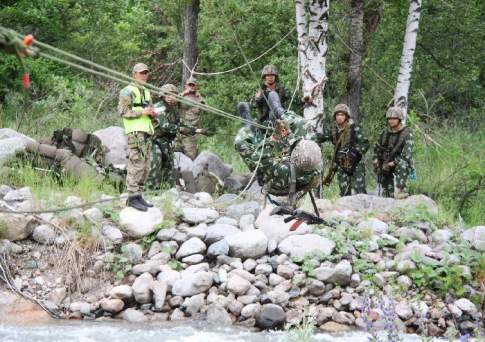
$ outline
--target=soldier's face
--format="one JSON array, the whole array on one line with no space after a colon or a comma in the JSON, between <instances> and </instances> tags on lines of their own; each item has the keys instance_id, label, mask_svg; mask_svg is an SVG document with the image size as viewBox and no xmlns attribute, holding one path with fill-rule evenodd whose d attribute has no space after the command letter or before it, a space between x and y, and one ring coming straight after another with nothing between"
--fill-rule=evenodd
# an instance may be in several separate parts
<instances>
[{"instance_id":1,"label":"soldier's face","mask_svg":"<svg viewBox=\"0 0 485 342\"><path fill-rule=\"evenodd\" d=\"M341 112L337 112L335 116L335 120L338 125L342 125L347 119L347 115Z\"/></svg>"},{"instance_id":2,"label":"soldier's face","mask_svg":"<svg viewBox=\"0 0 485 342\"><path fill-rule=\"evenodd\" d=\"M397 118L388 118L387 120L389 125L391 128L395 128L399 126L400 122L401 121Z\"/></svg>"},{"instance_id":3,"label":"soldier's face","mask_svg":"<svg viewBox=\"0 0 485 342\"><path fill-rule=\"evenodd\" d=\"M265 83L269 85L273 85L276 81L276 76L274 75L269 74L265 76Z\"/></svg>"},{"instance_id":4,"label":"soldier's face","mask_svg":"<svg viewBox=\"0 0 485 342\"><path fill-rule=\"evenodd\" d=\"M177 99L175 97L171 96L165 96L164 99L167 104L171 106L175 105L177 103Z\"/></svg>"},{"instance_id":5,"label":"soldier's face","mask_svg":"<svg viewBox=\"0 0 485 342\"><path fill-rule=\"evenodd\" d=\"M146 71L138 72L133 73L133 77L138 83L142 84L146 83L149 77L149 73L148 70L144 70Z\"/></svg>"}]
</instances>

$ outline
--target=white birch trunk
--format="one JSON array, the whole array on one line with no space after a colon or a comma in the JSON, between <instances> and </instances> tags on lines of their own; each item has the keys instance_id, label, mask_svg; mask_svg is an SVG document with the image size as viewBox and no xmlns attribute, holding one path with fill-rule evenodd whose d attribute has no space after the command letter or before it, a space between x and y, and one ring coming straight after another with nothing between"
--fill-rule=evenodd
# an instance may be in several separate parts
<instances>
[{"instance_id":1,"label":"white birch trunk","mask_svg":"<svg viewBox=\"0 0 485 342\"><path fill-rule=\"evenodd\" d=\"M410 0L410 5L408 15L404 40L403 50L401 58L400 67L397 83L394 96L394 105L402 108L406 119L408 106L408 95L410 84L412 69L414 50L415 52L417 34L419 26L419 22L421 11L422 0Z\"/></svg>"},{"instance_id":2,"label":"white birch trunk","mask_svg":"<svg viewBox=\"0 0 485 342\"><path fill-rule=\"evenodd\" d=\"M322 113L324 108L323 90L326 79L326 71L325 66L327 50L326 37L328 29L328 13L330 0L295 0L296 10L296 18L298 37L298 47L300 63L300 69L302 77L303 96L311 100L306 105L304 111L304 118L311 119Z\"/></svg>"}]
</instances>

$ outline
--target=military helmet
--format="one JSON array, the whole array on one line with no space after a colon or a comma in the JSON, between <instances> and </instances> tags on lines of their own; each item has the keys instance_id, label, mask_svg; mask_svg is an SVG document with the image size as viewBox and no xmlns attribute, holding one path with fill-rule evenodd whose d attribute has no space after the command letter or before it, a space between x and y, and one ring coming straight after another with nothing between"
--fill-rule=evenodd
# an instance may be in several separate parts
<instances>
[{"instance_id":1,"label":"military helmet","mask_svg":"<svg viewBox=\"0 0 485 342\"><path fill-rule=\"evenodd\" d=\"M404 118L404 114L403 110L399 107L391 107L387 110L386 117L387 118L396 118L400 120L403 120Z\"/></svg>"},{"instance_id":2,"label":"military helmet","mask_svg":"<svg viewBox=\"0 0 485 342\"><path fill-rule=\"evenodd\" d=\"M333 115L335 116L339 112L341 112L347 115L348 118L351 118L352 115L351 114L350 108L345 104L337 104L334 108Z\"/></svg>"},{"instance_id":3,"label":"military helmet","mask_svg":"<svg viewBox=\"0 0 485 342\"><path fill-rule=\"evenodd\" d=\"M294 165L297 170L302 171L309 171L316 170L322 161L321 155L321 151L319 146L315 141L302 139L297 144L293 149L290 158L290 162Z\"/></svg>"},{"instance_id":4,"label":"military helmet","mask_svg":"<svg viewBox=\"0 0 485 342\"><path fill-rule=\"evenodd\" d=\"M177 93L178 91L177 87L175 85L171 84L164 84L161 88L162 92L164 93L168 92L173 93Z\"/></svg>"},{"instance_id":5,"label":"military helmet","mask_svg":"<svg viewBox=\"0 0 485 342\"><path fill-rule=\"evenodd\" d=\"M278 77L278 71L276 67L277 66L271 65L273 64L268 64L263 67L261 75L261 79L264 79L265 76L270 75L275 75L275 77Z\"/></svg>"},{"instance_id":6,"label":"military helmet","mask_svg":"<svg viewBox=\"0 0 485 342\"><path fill-rule=\"evenodd\" d=\"M190 77L185 81L185 85L189 85L192 84L197 85L197 79L194 77Z\"/></svg>"}]
</instances>

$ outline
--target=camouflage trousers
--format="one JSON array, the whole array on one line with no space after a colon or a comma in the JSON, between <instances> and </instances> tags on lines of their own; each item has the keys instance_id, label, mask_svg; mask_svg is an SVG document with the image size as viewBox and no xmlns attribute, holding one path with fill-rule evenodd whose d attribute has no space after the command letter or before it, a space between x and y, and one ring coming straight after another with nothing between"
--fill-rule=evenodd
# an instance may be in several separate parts
<instances>
[{"instance_id":1,"label":"camouflage trousers","mask_svg":"<svg viewBox=\"0 0 485 342\"><path fill-rule=\"evenodd\" d=\"M353 174L350 175L342 170L340 167L337 170L337 179L340 191L340 196L347 196L353 193L355 194L366 193L365 176L365 164L361 161L357 166Z\"/></svg>"},{"instance_id":2,"label":"camouflage trousers","mask_svg":"<svg viewBox=\"0 0 485 342\"><path fill-rule=\"evenodd\" d=\"M183 135L179 134L178 136L177 134L176 146L175 150L183 153L187 156L193 160L197 157L198 153L198 144L199 136L198 134L192 135Z\"/></svg>"},{"instance_id":3,"label":"camouflage trousers","mask_svg":"<svg viewBox=\"0 0 485 342\"><path fill-rule=\"evenodd\" d=\"M150 135L144 132L133 132L127 134L128 144L128 156L127 175L126 180L127 190L129 194L136 194L144 192L144 186L149 172L151 159L151 146L152 140Z\"/></svg>"},{"instance_id":4,"label":"camouflage trousers","mask_svg":"<svg viewBox=\"0 0 485 342\"><path fill-rule=\"evenodd\" d=\"M152 149L152 161L147 181L147 188L152 190L168 188L171 188L175 186L175 180L174 151L170 141L159 138L153 140Z\"/></svg>"},{"instance_id":5,"label":"camouflage trousers","mask_svg":"<svg viewBox=\"0 0 485 342\"><path fill-rule=\"evenodd\" d=\"M392 173L382 175L381 183L382 189L382 195L385 197L394 197L394 181L396 186L402 190L406 191L406 182L410 174L411 170L408 165L404 162L397 162L395 167Z\"/></svg>"}]
</instances>

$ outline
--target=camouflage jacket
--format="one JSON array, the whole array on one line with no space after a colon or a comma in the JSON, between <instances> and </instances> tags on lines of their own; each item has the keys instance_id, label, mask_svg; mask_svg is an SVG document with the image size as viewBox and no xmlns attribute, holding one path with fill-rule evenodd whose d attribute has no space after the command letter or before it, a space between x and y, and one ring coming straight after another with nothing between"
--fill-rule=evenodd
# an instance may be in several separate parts
<instances>
[{"instance_id":1,"label":"camouflage jacket","mask_svg":"<svg viewBox=\"0 0 485 342\"><path fill-rule=\"evenodd\" d=\"M342 138L340 149L350 146L354 147L358 151L363 155L368 151L369 147L369 140L365 135L362 129L359 125L353 123L349 123L349 129L345 130L341 129L336 125L332 127L328 128L324 128L322 133L315 133L313 136L313 140L318 143L321 144L325 142L332 142L333 145L336 145L337 141ZM342 134L346 134L345 135L341 137Z\"/></svg>"},{"instance_id":2,"label":"camouflage jacket","mask_svg":"<svg viewBox=\"0 0 485 342\"><path fill-rule=\"evenodd\" d=\"M195 127L191 125L188 125L182 122L180 118L180 106L178 102L175 106L170 106L162 101L161 103L156 105L156 107L161 107L162 111L154 120L155 133L154 135L155 139L161 139L166 140L172 142L176 137L179 132L181 127L186 127L189 131L189 135L195 134Z\"/></svg>"},{"instance_id":3,"label":"camouflage jacket","mask_svg":"<svg viewBox=\"0 0 485 342\"><path fill-rule=\"evenodd\" d=\"M200 118L200 113L201 109L197 107L187 104L181 103L180 108L182 116L181 117L183 123L185 124L194 126L200 128L201 121ZM192 101L205 104L205 100L204 99L199 92L188 94L183 97Z\"/></svg>"},{"instance_id":4,"label":"camouflage jacket","mask_svg":"<svg viewBox=\"0 0 485 342\"><path fill-rule=\"evenodd\" d=\"M255 95L252 99L250 103L251 107L257 109L258 113L258 118L260 122L264 122L269 120L270 109L267 102L269 91L264 84L261 84L260 88L264 96L257 98ZM281 104L284 108L286 108L291 98L291 94L285 87L277 85L275 90L278 94L280 98Z\"/></svg>"},{"instance_id":5,"label":"camouflage jacket","mask_svg":"<svg viewBox=\"0 0 485 342\"><path fill-rule=\"evenodd\" d=\"M401 140L403 141L402 146L399 147L392 159L397 163L405 165L411 169L414 169L413 148L414 143L412 133L410 129L404 126L400 131L394 133L391 129L387 128L382 132L379 139L376 143L374 149L374 159L381 160L386 159L390 156L385 155L390 153L399 142Z\"/></svg>"}]
</instances>

